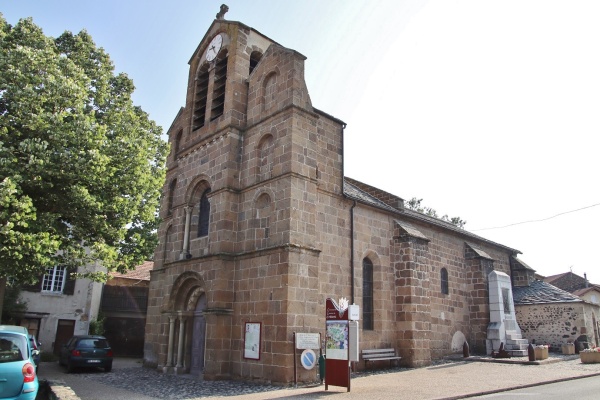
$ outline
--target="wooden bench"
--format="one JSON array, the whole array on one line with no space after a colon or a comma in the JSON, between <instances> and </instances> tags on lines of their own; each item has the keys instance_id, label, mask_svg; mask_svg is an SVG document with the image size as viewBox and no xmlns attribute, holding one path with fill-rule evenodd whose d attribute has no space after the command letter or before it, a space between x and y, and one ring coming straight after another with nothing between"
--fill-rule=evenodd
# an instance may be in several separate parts
<instances>
[{"instance_id":1,"label":"wooden bench","mask_svg":"<svg viewBox=\"0 0 600 400\"><path fill-rule=\"evenodd\" d=\"M403 357L397 356L395 349L391 348L384 349L370 349L361 351L361 356L365 363L365 368L367 367L367 363L370 362L375 361L390 360L390 367L392 366L391 362L395 360L399 360Z\"/></svg>"}]
</instances>

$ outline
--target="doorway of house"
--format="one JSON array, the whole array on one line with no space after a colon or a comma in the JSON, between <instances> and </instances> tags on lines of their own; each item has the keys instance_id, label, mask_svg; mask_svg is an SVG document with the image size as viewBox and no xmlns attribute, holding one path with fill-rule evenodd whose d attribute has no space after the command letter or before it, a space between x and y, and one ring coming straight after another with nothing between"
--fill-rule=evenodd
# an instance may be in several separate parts
<instances>
[{"instance_id":1,"label":"doorway of house","mask_svg":"<svg viewBox=\"0 0 600 400\"><path fill-rule=\"evenodd\" d=\"M75 320L68 320L60 319L57 325L56 336L53 351L55 355L59 355L61 347L74 335Z\"/></svg>"},{"instance_id":2,"label":"doorway of house","mask_svg":"<svg viewBox=\"0 0 600 400\"><path fill-rule=\"evenodd\" d=\"M194 313L192 331L191 360L190 374L198 376L203 373L204 363L206 322L203 313L206 307L206 297L203 293L199 298Z\"/></svg>"}]
</instances>

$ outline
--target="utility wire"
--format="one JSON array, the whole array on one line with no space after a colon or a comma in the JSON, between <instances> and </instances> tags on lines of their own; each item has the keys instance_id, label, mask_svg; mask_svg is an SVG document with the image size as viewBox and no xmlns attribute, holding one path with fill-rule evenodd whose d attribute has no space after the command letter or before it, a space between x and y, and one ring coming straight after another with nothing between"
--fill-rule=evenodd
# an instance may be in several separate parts
<instances>
[{"instance_id":1,"label":"utility wire","mask_svg":"<svg viewBox=\"0 0 600 400\"><path fill-rule=\"evenodd\" d=\"M507 225L494 227L486 228L471 230L473 232L487 230L500 229L518 225L530 223L540 222L549 220L557 217L563 215L576 212L594 207L599 206L600 202L592 205L577 209L560 213L553 216L542 219L525 221L515 223Z\"/></svg>"}]
</instances>

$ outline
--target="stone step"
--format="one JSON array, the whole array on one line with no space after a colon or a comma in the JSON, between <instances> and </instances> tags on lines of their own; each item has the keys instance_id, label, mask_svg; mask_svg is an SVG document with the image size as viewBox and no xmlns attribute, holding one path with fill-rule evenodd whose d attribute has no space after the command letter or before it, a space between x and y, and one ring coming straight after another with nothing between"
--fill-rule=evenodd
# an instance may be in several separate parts
<instances>
[{"instance_id":1,"label":"stone step","mask_svg":"<svg viewBox=\"0 0 600 400\"><path fill-rule=\"evenodd\" d=\"M527 350L507 350L510 355L514 357L527 357L528 355L528 354Z\"/></svg>"},{"instance_id":2,"label":"stone step","mask_svg":"<svg viewBox=\"0 0 600 400\"><path fill-rule=\"evenodd\" d=\"M508 343L505 347L505 348L508 352L509 350L518 351L523 351L527 352L528 346L528 344L514 345L508 345Z\"/></svg>"},{"instance_id":3,"label":"stone step","mask_svg":"<svg viewBox=\"0 0 600 400\"><path fill-rule=\"evenodd\" d=\"M509 346L509 345L516 346L523 346L527 347L529 344L530 343L526 340L528 339L519 339L515 340L509 339L506 341L506 345Z\"/></svg>"}]
</instances>

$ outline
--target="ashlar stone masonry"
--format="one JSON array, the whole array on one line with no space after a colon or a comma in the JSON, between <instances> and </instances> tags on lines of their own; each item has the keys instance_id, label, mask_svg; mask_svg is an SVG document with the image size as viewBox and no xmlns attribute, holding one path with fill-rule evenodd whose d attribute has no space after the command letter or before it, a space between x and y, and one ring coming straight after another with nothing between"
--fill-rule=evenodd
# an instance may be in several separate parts
<instances>
[{"instance_id":1,"label":"ashlar stone masonry","mask_svg":"<svg viewBox=\"0 0 600 400\"><path fill-rule=\"evenodd\" d=\"M406 366L425 366L433 360L458 350L465 339L474 351L485 351L485 338L489 317L487 277L492 269L510 275L511 260L519 251L481 238L440 220L405 209L399 197L344 176L344 162L360 162L343 159L344 122L313 107L304 78L305 57L241 23L218 18L212 24L191 57L186 100L168 132L171 150L161 209L160 241L151 278L144 363L167 373L189 373L209 379L242 379L287 384L294 380L293 332L325 333L325 299L345 297L361 307L360 348L396 348ZM260 324L259 359L245 356L245 327L248 322ZM315 372L299 368L299 381L315 381Z\"/></svg>"}]
</instances>

